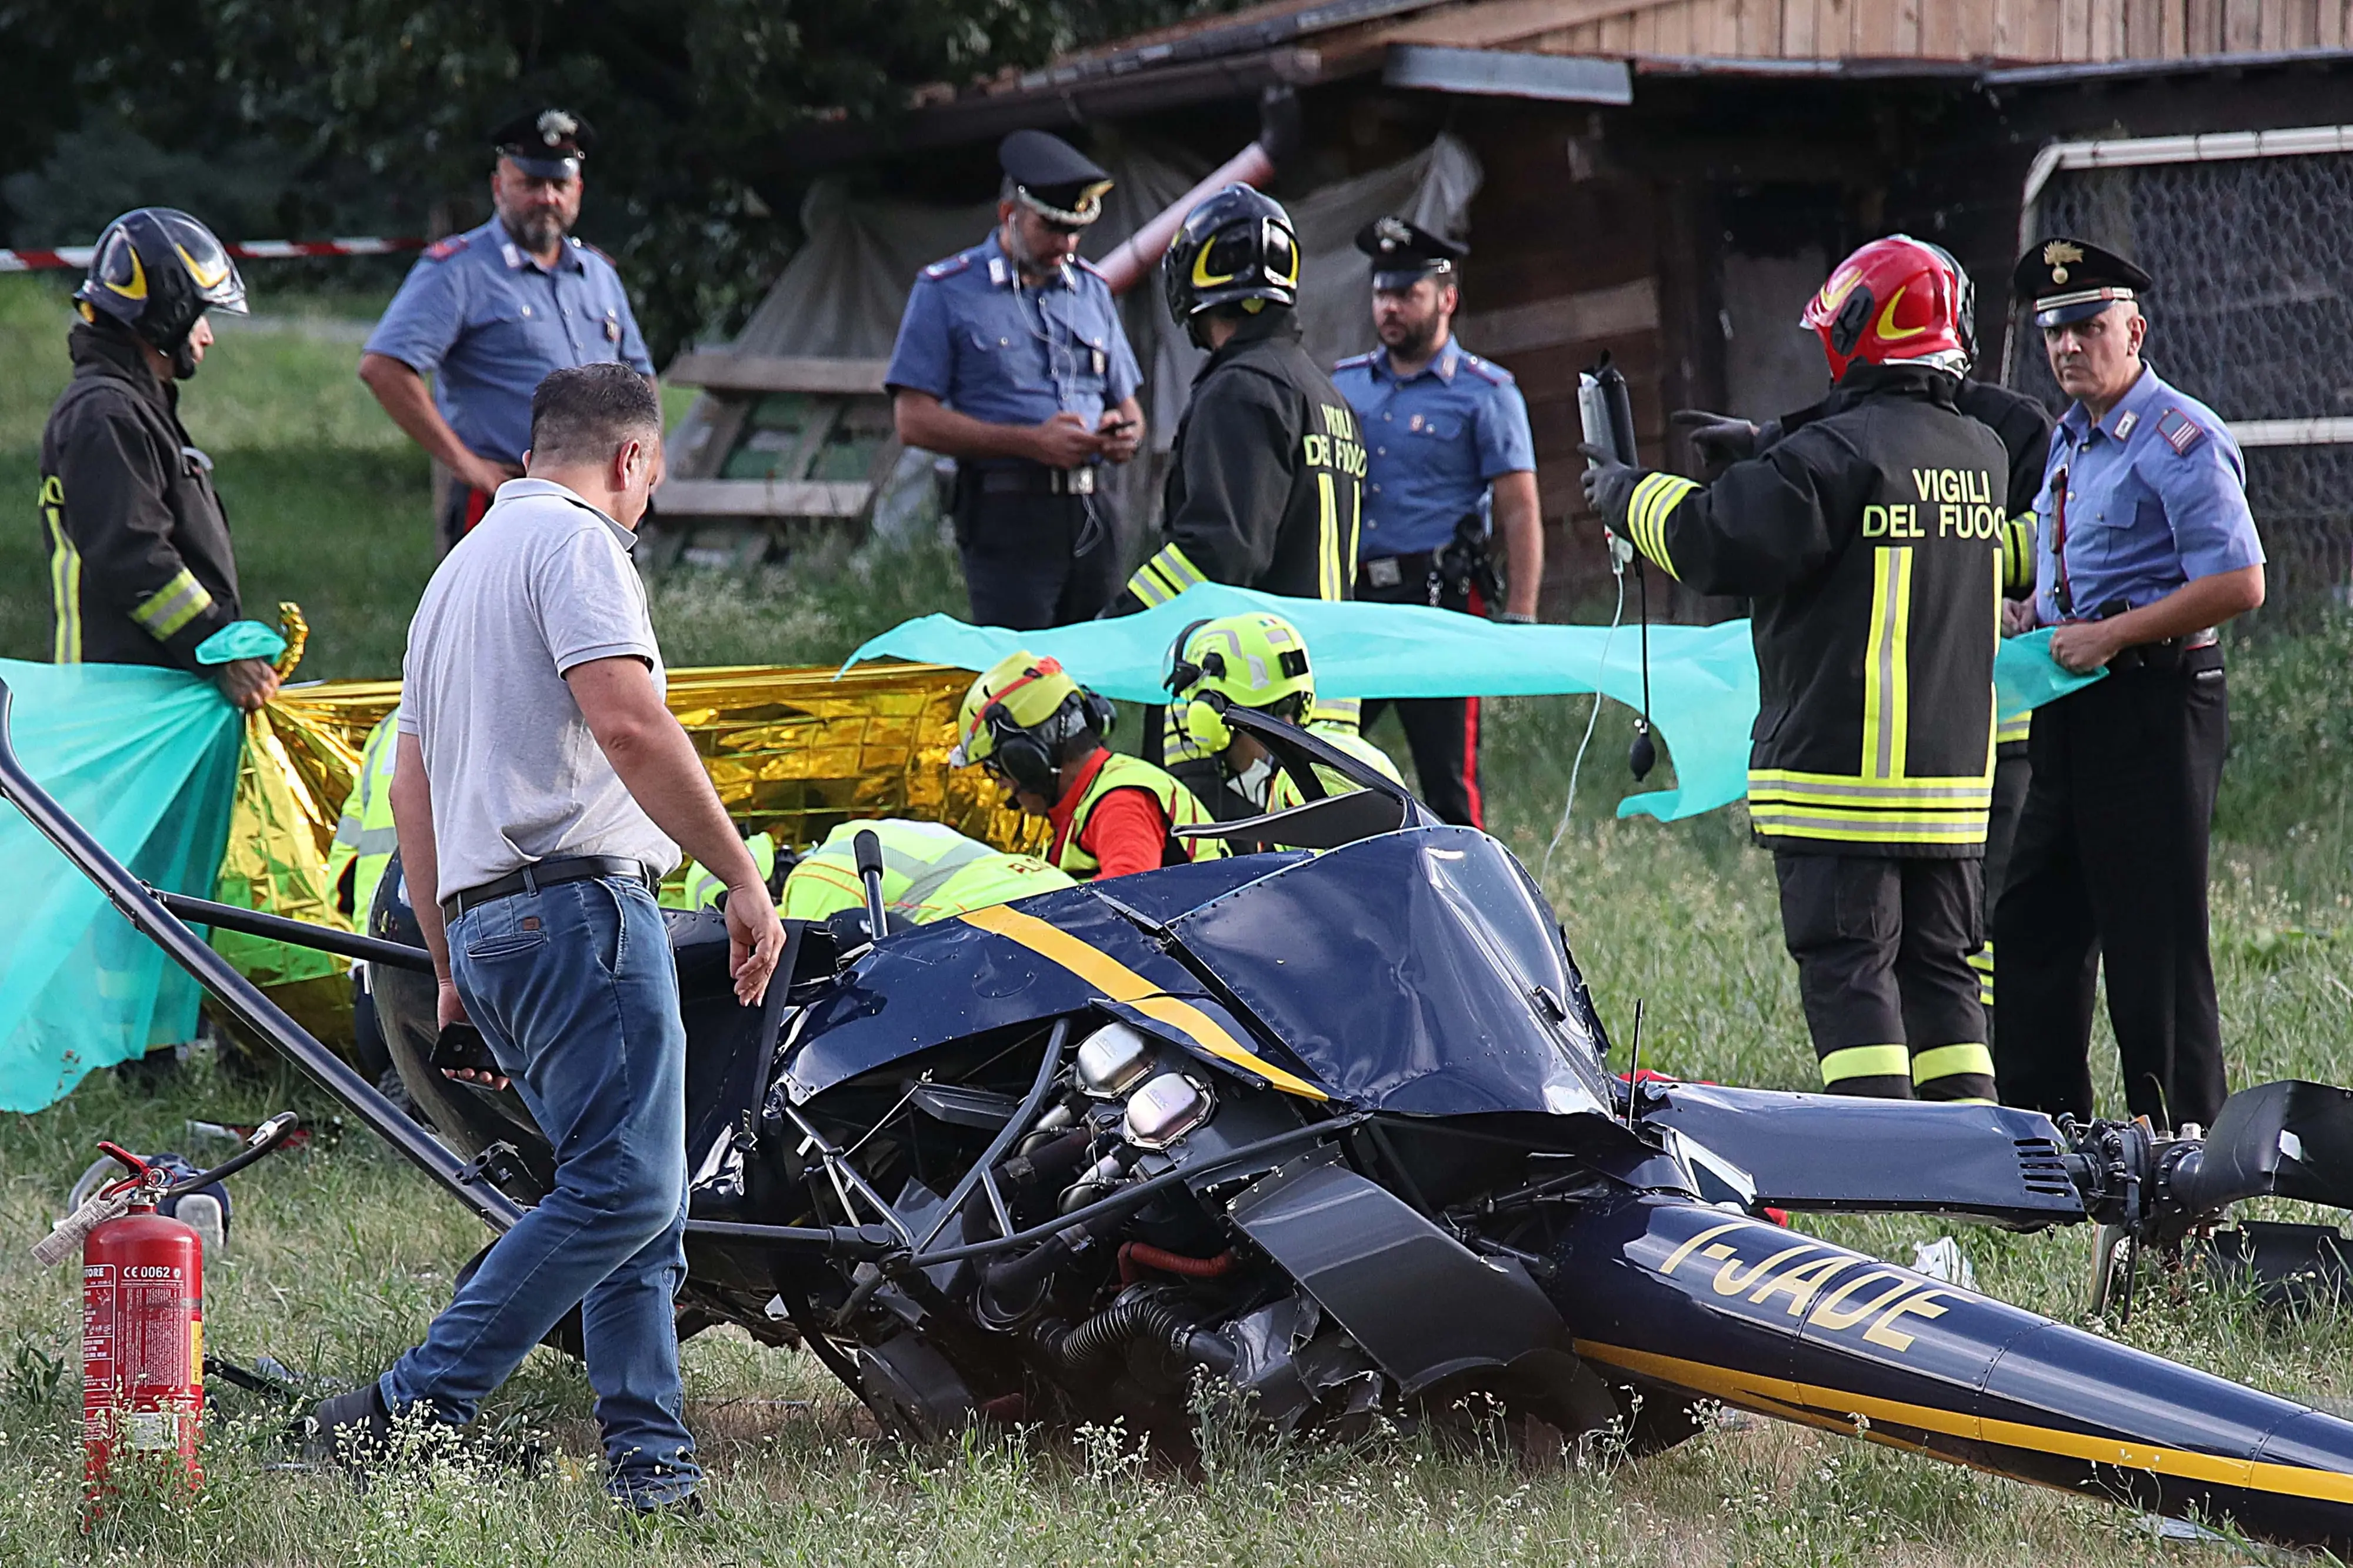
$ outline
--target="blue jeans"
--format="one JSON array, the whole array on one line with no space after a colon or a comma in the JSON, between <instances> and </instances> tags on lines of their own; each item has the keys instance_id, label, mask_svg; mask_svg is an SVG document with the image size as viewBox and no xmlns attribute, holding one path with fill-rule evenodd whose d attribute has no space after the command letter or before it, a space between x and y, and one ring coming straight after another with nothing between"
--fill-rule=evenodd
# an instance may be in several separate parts
<instances>
[{"instance_id":1,"label":"blue jeans","mask_svg":"<svg viewBox=\"0 0 2353 1568\"><path fill-rule=\"evenodd\" d=\"M582 1304L586 1358L615 1497L638 1507L662 1504L691 1492L701 1477L683 1420L673 1300L685 1274L684 1038L673 961L659 909L643 885L618 879L567 882L470 908L448 929L455 981L468 1012L555 1152L555 1189L494 1245L419 1345L385 1373L379 1387L395 1413L425 1404L433 1418L463 1424L575 1303Z\"/></svg>"}]
</instances>

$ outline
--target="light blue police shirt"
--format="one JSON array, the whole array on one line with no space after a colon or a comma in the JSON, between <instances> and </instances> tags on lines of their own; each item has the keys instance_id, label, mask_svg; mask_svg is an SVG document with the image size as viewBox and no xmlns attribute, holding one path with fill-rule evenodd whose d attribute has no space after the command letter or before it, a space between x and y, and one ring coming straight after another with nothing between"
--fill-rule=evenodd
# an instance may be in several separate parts
<instances>
[{"instance_id":1,"label":"light blue police shirt","mask_svg":"<svg viewBox=\"0 0 2353 1568\"><path fill-rule=\"evenodd\" d=\"M618 361L650 375L653 368L621 281L609 259L575 237L566 237L555 268L543 268L514 243L495 216L484 225L430 246L407 277L367 341L365 351L388 356L435 380L434 397L439 411L469 450L495 461L519 464L529 445L531 399L540 382L554 369Z\"/></svg>"},{"instance_id":2,"label":"light blue police shirt","mask_svg":"<svg viewBox=\"0 0 2353 1568\"><path fill-rule=\"evenodd\" d=\"M1040 425L1060 411L1076 414L1093 429L1103 413L1134 395L1142 380L1138 363L1121 325L1109 284L1091 264L1073 258L1040 288L1020 288L1018 270L993 234L985 242L923 268L910 293L886 376L888 386L927 393L958 413L992 425Z\"/></svg>"},{"instance_id":3,"label":"light blue police shirt","mask_svg":"<svg viewBox=\"0 0 2353 1568\"><path fill-rule=\"evenodd\" d=\"M1333 370L1333 383L1356 411L1368 448L1359 560L1439 551L1453 540L1458 521L1468 513L1488 514L1490 485L1504 474L1535 469L1527 406L1510 373L1470 353L1451 340L1417 374L1401 380L1394 374L1386 348L1341 361Z\"/></svg>"},{"instance_id":4,"label":"light blue police shirt","mask_svg":"<svg viewBox=\"0 0 2353 1568\"><path fill-rule=\"evenodd\" d=\"M2245 497L2244 462L2237 443L2217 414L2145 367L2138 381L2096 426L2080 402L2070 407L2052 432L2042 489L2037 498L2037 614L2042 625L2093 618L2115 601L2137 608L2157 601L2196 578L2238 570L2266 560ZM2059 592L2063 581L2070 592L2071 611L2061 608Z\"/></svg>"}]
</instances>

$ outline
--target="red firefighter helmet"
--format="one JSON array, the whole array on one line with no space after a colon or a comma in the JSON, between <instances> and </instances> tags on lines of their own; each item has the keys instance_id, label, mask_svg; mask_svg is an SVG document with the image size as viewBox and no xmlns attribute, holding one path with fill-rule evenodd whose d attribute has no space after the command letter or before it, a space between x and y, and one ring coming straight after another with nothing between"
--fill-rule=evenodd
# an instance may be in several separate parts
<instances>
[{"instance_id":1,"label":"red firefighter helmet","mask_svg":"<svg viewBox=\"0 0 2353 1568\"><path fill-rule=\"evenodd\" d=\"M1852 363L1879 363L1966 353L1959 320L1959 300L1952 271L1934 248L1897 234L1862 246L1839 265L1806 309L1800 323L1819 334L1834 380L1842 378Z\"/></svg>"}]
</instances>

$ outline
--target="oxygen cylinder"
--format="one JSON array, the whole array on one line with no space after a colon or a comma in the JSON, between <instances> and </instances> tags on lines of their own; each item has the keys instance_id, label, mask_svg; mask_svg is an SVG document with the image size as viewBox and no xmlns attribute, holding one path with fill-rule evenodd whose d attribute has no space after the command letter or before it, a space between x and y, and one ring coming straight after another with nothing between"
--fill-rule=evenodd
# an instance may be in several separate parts
<instances>
[{"instance_id":1,"label":"oxygen cylinder","mask_svg":"<svg viewBox=\"0 0 2353 1568\"><path fill-rule=\"evenodd\" d=\"M163 1471L177 1470L192 1489L202 1482L198 1444L203 1403L202 1242L192 1226L155 1212L153 1189L142 1189L126 1212L90 1229L83 1248L84 1439L86 1495L94 1505L110 1490L109 1471L121 1455L153 1456Z\"/></svg>"}]
</instances>

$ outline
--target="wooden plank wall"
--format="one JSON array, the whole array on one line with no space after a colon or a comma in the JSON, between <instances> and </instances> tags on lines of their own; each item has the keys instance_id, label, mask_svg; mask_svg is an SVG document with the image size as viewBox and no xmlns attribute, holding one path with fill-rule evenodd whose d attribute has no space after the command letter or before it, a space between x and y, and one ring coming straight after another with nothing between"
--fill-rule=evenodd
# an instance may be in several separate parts
<instances>
[{"instance_id":1,"label":"wooden plank wall","mask_svg":"<svg viewBox=\"0 0 2353 1568\"><path fill-rule=\"evenodd\" d=\"M1464 345L1511 370L1528 403L1547 544L1545 602L1556 615L1604 590L1609 577L1599 530L1581 496L1577 376L1608 352L1630 382L1639 440L1647 462L1664 461L1665 412L1683 393L1671 384L1661 317L1670 285L1658 275L1662 195L1650 180L1616 174L1575 179L1559 134L1536 134L1523 121L1516 134L1486 134L1505 126L1467 129L1487 174L1472 208L1464 301L1456 333Z\"/></svg>"},{"instance_id":2,"label":"wooden plank wall","mask_svg":"<svg viewBox=\"0 0 2353 1568\"><path fill-rule=\"evenodd\" d=\"M2353 0L1488 0L1423 16L1384 32L1386 41L1511 48L1556 54L1676 58L1995 59L2015 63L2089 62L2342 48L2353 43Z\"/></svg>"}]
</instances>

